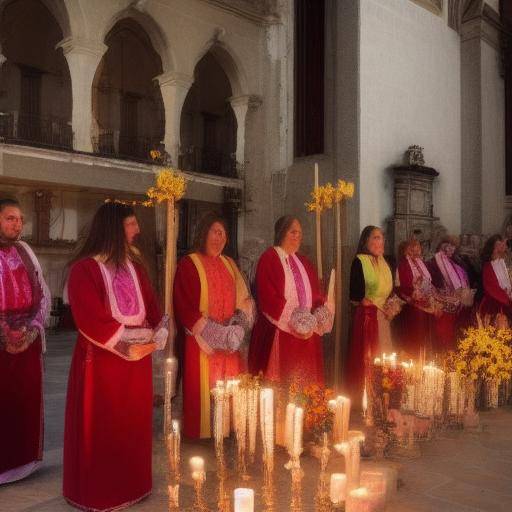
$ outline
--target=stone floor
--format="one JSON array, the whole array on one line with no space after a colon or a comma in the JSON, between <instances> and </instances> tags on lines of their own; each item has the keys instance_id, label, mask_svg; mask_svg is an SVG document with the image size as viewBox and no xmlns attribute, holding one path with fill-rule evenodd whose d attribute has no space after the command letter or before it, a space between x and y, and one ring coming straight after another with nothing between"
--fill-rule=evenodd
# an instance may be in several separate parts
<instances>
[{"instance_id":1,"label":"stone floor","mask_svg":"<svg viewBox=\"0 0 512 512\"><path fill-rule=\"evenodd\" d=\"M399 468L401 488L387 507L388 512L431 512L512 511L512 409L501 409L481 414L481 428L476 431L449 431L439 434L436 439L421 445L422 456L416 459L389 463ZM50 336L45 364L45 455L43 469L23 481L0 487L0 512L56 512L72 510L61 497L62 451L63 419L67 376L74 336L62 334ZM165 477L163 447L158 434L161 429L161 412L155 414L154 467L154 493L143 502L133 507L132 511L166 511ZM202 455L206 458L208 503L211 510L216 510L216 470L210 443L184 443L182 455L184 462L192 455ZM306 475L303 481L303 512L313 511L318 477L318 462L313 457L306 456L301 458ZM275 480L276 498L275 512L290 510L290 477L285 470L278 469ZM251 480L243 483L232 472L227 484L230 489L241 485L260 489L261 469L257 463L250 467ZM193 494L191 480L184 474L181 490L182 510L191 509ZM341 460L332 459L328 471L340 471ZM285 459L283 454L278 454L276 467L280 468ZM261 510L261 495L256 494L257 510ZM228 459L233 448L228 446Z\"/></svg>"}]
</instances>

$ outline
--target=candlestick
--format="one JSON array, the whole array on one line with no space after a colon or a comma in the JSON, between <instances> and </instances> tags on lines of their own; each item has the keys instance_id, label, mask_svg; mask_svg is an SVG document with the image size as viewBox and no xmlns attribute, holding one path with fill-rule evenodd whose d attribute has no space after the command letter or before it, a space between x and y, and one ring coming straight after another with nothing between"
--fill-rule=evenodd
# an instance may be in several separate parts
<instances>
[{"instance_id":1,"label":"candlestick","mask_svg":"<svg viewBox=\"0 0 512 512\"><path fill-rule=\"evenodd\" d=\"M257 423L258 417L258 388L254 387L255 388L249 388L247 392L248 406L248 412L247 416L248 422L249 455L250 457L251 463L254 462L254 456L256 448ZM262 412L260 409L260 416Z\"/></svg>"},{"instance_id":2,"label":"candlestick","mask_svg":"<svg viewBox=\"0 0 512 512\"><path fill-rule=\"evenodd\" d=\"M204 461L202 457L195 456L190 459L189 463L192 473L192 478L194 482L195 498L194 506L196 510L203 512L207 510L206 503L204 497L203 488L206 477Z\"/></svg>"},{"instance_id":3,"label":"candlestick","mask_svg":"<svg viewBox=\"0 0 512 512\"><path fill-rule=\"evenodd\" d=\"M234 512L254 512L254 492L252 489L244 488L238 488L234 490Z\"/></svg>"},{"instance_id":4,"label":"candlestick","mask_svg":"<svg viewBox=\"0 0 512 512\"><path fill-rule=\"evenodd\" d=\"M171 430L167 438L167 445L169 457L169 461L171 470L175 475L175 479L179 482L180 476L179 472L180 458L180 451L181 443L180 428L178 420L172 420L171 425Z\"/></svg>"},{"instance_id":5,"label":"candlestick","mask_svg":"<svg viewBox=\"0 0 512 512\"><path fill-rule=\"evenodd\" d=\"M321 239L321 214L318 208L315 212L316 239L316 247L317 267L317 271L319 280L322 281L323 275L323 264L322 260ZM315 163L314 170L314 184L315 192L319 187L319 172L318 163Z\"/></svg>"},{"instance_id":6,"label":"candlestick","mask_svg":"<svg viewBox=\"0 0 512 512\"><path fill-rule=\"evenodd\" d=\"M294 413L294 422L293 445L293 456L297 459L299 458L303 450L303 425L304 411L301 407L296 407Z\"/></svg>"},{"instance_id":7,"label":"candlestick","mask_svg":"<svg viewBox=\"0 0 512 512\"><path fill-rule=\"evenodd\" d=\"M346 500L346 494L347 478L346 474L340 473L332 473L330 481L330 499L333 504L339 504Z\"/></svg>"},{"instance_id":8,"label":"candlestick","mask_svg":"<svg viewBox=\"0 0 512 512\"><path fill-rule=\"evenodd\" d=\"M263 453L263 457L264 463L270 471L273 467L274 441L274 391L270 388L265 388L260 391L260 427L262 439Z\"/></svg>"},{"instance_id":9,"label":"candlestick","mask_svg":"<svg viewBox=\"0 0 512 512\"><path fill-rule=\"evenodd\" d=\"M169 505L169 510L173 512L176 510L179 510L179 484L175 484L177 485L168 485Z\"/></svg>"},{"instance_id":10,"label":"candlestick","mask_svg":"<svg viewBox=\"0 0 512 512\"><path fill-rule=\"evenodd\" d=\"M286 408L285 427L285 444L288 451L291 456L293 449L293 440L294 414L296 406L292 403L288 403Z\"/></svg>"}]
</instances>

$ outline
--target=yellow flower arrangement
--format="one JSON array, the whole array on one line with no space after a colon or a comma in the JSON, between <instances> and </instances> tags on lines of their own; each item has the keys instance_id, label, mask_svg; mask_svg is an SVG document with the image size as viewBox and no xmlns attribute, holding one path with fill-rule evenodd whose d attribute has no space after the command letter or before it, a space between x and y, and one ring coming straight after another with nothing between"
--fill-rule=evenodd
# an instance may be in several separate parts
<instances>
[{"instance_id":1,"label":"yellow flower arrangement","mask_svg":"<svg viewBox=\"0 0 512 512\"><path fill-rule=\"evenodd\" d=\"M178 201L185 195L186 187L186 181L183 175L170 168L166 168L158 173L155 187L150 187L147 192L148 200L158 203L168 200Z\"/></svg>"},{"instance_id":2,"label":"yellow flower arrangement","mask_svg":"<svg viewBox=\"0 0 512 512\"><path fill-rule=\"evenodd\" d=\"M354 183L350 182L346 182L343 180L338 180L337 186L335 187L330 183L328 183L323 186L315 187L311 193L312 202L305 203L308 211L313 212L322 212L325 210L330 209L337 203L341 202L343 199L352 198L354 194L355 188Z\"/></svg>"},{"instance_id":3,"label":"yellow flower arrangement","mask_svg":"<svg viewBox=\"0 0 512 512\"><path fill-rule=\"evenodd\" d=\"M487 327L470 328L465 331L465 337L459 341L457 352L449 354L448 364L459 374L475 381L479 379L500 381L510 379L512 375L512 329L500 329L491 326Z\"/></svg>"}]
</instances>

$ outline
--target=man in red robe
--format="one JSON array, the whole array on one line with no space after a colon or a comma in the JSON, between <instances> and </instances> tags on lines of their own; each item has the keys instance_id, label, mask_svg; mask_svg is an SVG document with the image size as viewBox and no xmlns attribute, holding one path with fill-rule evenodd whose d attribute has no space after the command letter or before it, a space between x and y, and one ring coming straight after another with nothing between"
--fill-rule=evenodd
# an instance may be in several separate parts
<instances>
[{"instance_id":1,"label":"man in red robe","mask_svg":"<svg viewBox=\"0 0 512 512\"><path fill-rule=\"evenodd\" d=\"M154 350L163 348L167 337L166 320L162 315L139 254L132 245L139 232L137 221L132 208L119 203L106 203L96 213L89 236L71 269L68 284L68 292L72 313L79 333L70 369L65 422L64 452L63 494L70 504L83 510L99 512L127 507L149 495L152 487L152 363L150 355Z\"/></svg>"},{"instance_id":2,"label":"man in red robe","mask_svg":"<svg viewBox=\"0 0 512 512\"><path fill-rule=\"evenodd\" d=\"M39 467L42 459L43 443L42 356L44 349L44 325L49 311L50 297L48 288L42 276L41 268L34 254L27 244L19 240L24 224L19 202L4 198L0 203L0 484L16 481L29 475Z\"/></svg>"}]
</instances>

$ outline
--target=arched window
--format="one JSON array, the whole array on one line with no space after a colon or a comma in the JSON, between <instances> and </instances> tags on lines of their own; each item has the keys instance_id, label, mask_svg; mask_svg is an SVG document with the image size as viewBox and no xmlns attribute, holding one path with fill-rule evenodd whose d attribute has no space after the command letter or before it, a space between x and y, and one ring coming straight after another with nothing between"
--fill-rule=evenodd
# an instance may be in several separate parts
<instances>
[{"instance_id":1,"label":"arched window","mask_svg":"<svg viewBox=\"0 0 512 512\"><path fill-rule=\"evenodd\" d=\"M95 152L102 155L141 160L150 160L149 152L158 147L163 139L165 128L164 108L160 89L155 77L162 73L162 65L160 57L154 49L148 36L139 24L129 17L118 22L110 31L105 39L108 49L101 62L97 71L93 87L93 118L94 122L93 147Z\"/></svg>"},{"instance_id":2,"label":"arched window","mask_svg":"<svg viewBox=\"0 0 512 512\"><path fill-rule=\"evenodd\" d=\"M14 0L5 6L0 21L0 41L3 54L7 60L0 69L0 141L65 149L72 149L72 136L71 119L72 101L71 82L67 63L60 49L56 51L55 47L63 38L62 31L56 20L40 0Z\"/></svg>"},{"instance_id":3,"label":"arched window","mask_svg":"<svg viewBox=\"0 0 512 512\"><path fill-rule=\"evenodd\" d=\"M212 53L208 52L198 63L195 69L195 80L188 94L183 107L181 117L181 127L180 169L231 177L236 176L236 163L235 159L236 143L236 120L228 98L232 97L232 90L228 77Z\"/></svg>"}]
</instances>

